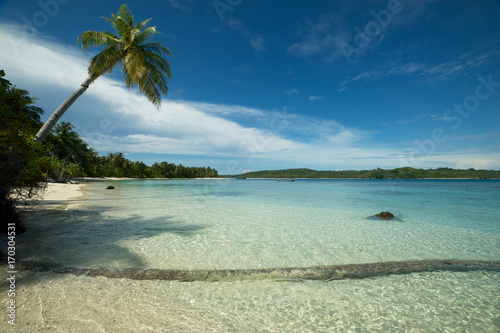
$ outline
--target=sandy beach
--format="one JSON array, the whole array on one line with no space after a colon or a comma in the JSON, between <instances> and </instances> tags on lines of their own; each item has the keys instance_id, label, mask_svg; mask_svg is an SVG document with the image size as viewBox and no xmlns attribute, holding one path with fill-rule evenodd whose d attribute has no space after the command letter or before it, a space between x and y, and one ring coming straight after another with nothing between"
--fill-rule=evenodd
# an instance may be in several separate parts
<instances>
[{"instance_id":1,"label":"sandy beach","mask_svg":"<svg viewBox=\"0 0 500 333\"><path fill-rule=\"evenodd\" d=\"M69 201L73 200L81 196L82 194L81 190L82 184L58 183L48 183L45 191L42 195L42 202L54 202L54 204L65 204Z\"/></svg>"},{"instance_id":2,"label":"sandy beach","mask_svg":"<svg viewBox=\"0 0 500 333\"><path fill-rule=\"evenodd\" d=\"M83 194L82 190L85 185L78 181L79 182L67 183L62 183L48 182L45 190L41 191L38 196L37 196L27 201L32 203L31 204L30 214L37 214L33 210L37 211L51 209L68 209L69 205L73 203L77 203Z\"/></svg>"},{"instance_id":3,"label":"sandy beach","mask_svg":"<svg viewBox=\"0 0 500 333\"><path fill-rule=\"evenodd\" d=\"M110 181L108 180L117 181L130 179L132 178L117 178L115 177L99 178L86 177L81 179L76 179L68 183L62 183L48 182L45 190L41 194L41 200L33 207L42 209L49 208L62 208L67 209L68 205L74 203L78 203L83 195L83 189L86 183L100 181Z\"/></svg>"}]
</instances>

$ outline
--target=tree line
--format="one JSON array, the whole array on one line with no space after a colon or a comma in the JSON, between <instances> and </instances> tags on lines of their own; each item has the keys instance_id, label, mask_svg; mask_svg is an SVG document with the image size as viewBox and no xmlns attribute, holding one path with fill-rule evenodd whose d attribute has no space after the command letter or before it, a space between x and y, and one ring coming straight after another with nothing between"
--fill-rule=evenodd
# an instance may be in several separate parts
<instances>
[{"instance_id":1,"label":"tree line","mask_svg":"<svg viewBox=\"0 0 500 333\"><path fill-rule=\"evenodd\" d=\"M418 169L410 167L403 167L394 169L383 169L379 168L371 170L320 171L304 168L297 169L269 170L251 172L231 177L248 178L308 178L317 179L321 178L344 179L442 179L440 178L449 179L453 178L466 179L500 179L500 171L490 170L460 169L454 169L445 167L434 169Z\"/></svg>"},{"instance_id":2,"label":"tree line","mask_svg":"<svg viewBox=\"0 0 500 333\"><path fill-rule=\"evenodd\" d=\"M110 153L104 156L96 153L74 130L74 126L67 122L63 122L56 125L53 130L46 138L42 144L42 146L47 148L49 154L42 160L44 172L49 178L60 181L64 181L68 179L82 177L116 177L139 178L183 178L218 177L218 171L210 167L188 167L167 162L155 163L151 166L146 165L143 161L132 161L126 158L122 152Z\"/></svg>"}]
</instances>

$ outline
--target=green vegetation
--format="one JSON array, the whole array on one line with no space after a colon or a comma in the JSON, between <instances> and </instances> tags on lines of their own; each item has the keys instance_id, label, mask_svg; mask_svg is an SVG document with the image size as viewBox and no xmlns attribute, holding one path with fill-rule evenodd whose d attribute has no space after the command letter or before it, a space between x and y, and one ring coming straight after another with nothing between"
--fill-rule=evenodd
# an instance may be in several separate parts
<instances>
[{"instance_id":1,"label":"green vegetation","mask_svg":"<svg viewBox=\"0 0 500 333\"><path fill-rule=\"evenodd\" d=\"M19 221L19 215L14 203L25 203L36 195L45 185L45 178L40 165L43 148L35 139L34 134L41 124L39 115L44 111L34 106L35 99L30 97L26 90L18 89L3 77L6 73L1 69L0 74L0 233L6 233L13 229L8 230L8 223L14 223L16 232L22 231Z\"/></svg>"},{"instance_id":2,"label":"green vegetation","mask_svg":"<svg viewBox=\"0 0 500 333\"><path fill-rule=\"evenodd\" d=\"M208 177L218 177L218 171L209 167L186 167L181 164L177 165L173 163L162 162L160 163L155 163L150 167L142 162L133 162L125 158L122 153L116 153L97 157L96 163L91 166L94 170L92 176L101 177L121 177L144 178L185 178ZM92 172L92 170L87 171Z\"/></svg>"},{"instance_id":3,"label":"green vegetation","mask_svg":"<svg viewBox=\"0 0 500 333\"><path fill-rule=\"evenodd\" d=\"M337 171L318 171L304 168L300 169L270 170L251 172L231 177L258 178L307 178L318 179L322 178L345 179L428 179L454 178L465 179L500 179L500 171L488 170L480 170L470 169L464 170L448 168L428 169L417 169L409 167L403 167L390 170L381 169L356 171L355 170Z\"/></svg>"},{"instance_id":4,"label":"green vegetation","mask_svg":"<svg viewBox=\"0 0 500 333\"><path fill-rule=\"evenodd\" d=\"M67 122L57 124L42 143L38 142L35 135L36 131L42 125L40 117L43 113L42 109L34 105L36 98L30 97L28 91L17 88L4 78L5 72L0 69L0 233L7 233L8 223L19 224L19 214L15 206L21 203L27 204L38 195L45 186L48 179L64 182L71 178L88 176L93 177L174 178L218 177L217 170L207 167L187 167L171 163L163 162L148 166L142 162L132 162L121 153L117 153L100 156L74 131L74 126ZM17 226L15 231L20 232L22 226Z\"/></svg>"},{"instance_id":5,"label":"green vegetation","mask_svg":"<svg viewBox=\"0 0 500 333\"><path fill-rule=\"evenodd\" d=\"M107 72L111 73L114 67L121 63L121 67L127 88L135 87L148 98L150 102L158 108L161 104L161 94L168 94L167 79L171 77L170 63L164 57L172 55L169 49L163 46L158 42L152 42L151 38L158 33L155 27L146 27L151 19L140 22L135 22L132 13L125 3L119 9L117 15L111 14L112 18L103 18L113 26L115 34L106 31L102 32L90 31L83 32L78 38L77 43L81 41L83 52L89 47L96 47L104 45L105 49L91 59L88 70L89 76L75 92L58 107L36 135L41 143L52 130L60 118L73 103L88 89L90 84Z\"/></svg>"},{"instance_id":6,"label":"green vegetation","mask_svg":"<svg viewBox=\"0 0 500 333\"><path fill-rule=\"evenodd\" d=\"M128 159L121 153L111 153L105 156L100 156L81 139L70 123L63 122L54 127L54 129L43 143L43 146L48 150L48 155L44 156L42 160L43 168L47 177L60 181L65 181L70 178L83 177L119 177L142 178L184 178L207 177L217 177L219 172L209 167L187 167L166 162L156 163L152 166L148 166L144 163L139 161L132 161Z\"/></svg>"}]
</instances>

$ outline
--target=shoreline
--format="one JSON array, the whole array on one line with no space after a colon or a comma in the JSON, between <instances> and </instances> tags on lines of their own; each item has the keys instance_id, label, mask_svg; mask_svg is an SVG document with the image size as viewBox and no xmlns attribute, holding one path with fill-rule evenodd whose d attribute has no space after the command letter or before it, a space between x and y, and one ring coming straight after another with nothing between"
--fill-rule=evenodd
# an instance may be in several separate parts
<instances>
[{"instance_id":1,"label":"shoreline","mask_svg":"<svg viewBox=\"0 0 500 333\"><path fill-rule=\"evenodd\" d=\"M171 178L140 178L118 177L85 177L81 178L74 178L65 183L62 183L48 180L46 188L39 194L39 200L33 200L33 208L37 209L40 208L56 208L59 206L66 206L73 202L79 201L84 194L84 188L86 183L106 181L138 180L146 179L167 180ZM198 179L220 179L218 178L195 178Z\"/></svg>"},{"instance_id":2,"label":"shoreline","mask_svg":"<svg viewBox=\"0 0 500 333\"><path fill-rule=\"evenodd\" d=\"M227 176L223 177L206 177L184 178L142 178L120 177L87 177L71 179L70 181L75 182L109 181L130 180L187 180L191 179L204 180L224 180L228 179L249 180L253 179L258 180L275 180L279 178L286 178L306 180L500 180L500 178L318 178L296 177L253 177L239 178L235 176Z\"/></svg>"},{"instance_id":3,"label":"shoreline","mask_svg":"<svg viewBox=\"0 0 500 333\"><path fill-rule=\"evenodd\" d=\"M71 179L68 183L47 182L47 187L40 195L40 200L34 204L34 207L39 207L40 205L54 207L67 205L72 202L76 201L83 196L83 188L86 182L112 181L133 180L142 180L143 178L106 177L105 177L86 177L82 178ZM298 180L375 180L373 179L351 178L292 178ZM423 178L419 179L411 179L414 180L482 180L484 179L470 178ZM194 179L207 179L220 180L235 179L237 178L191 178ZM276 178L246 178L249 180L273 180ZM170 180L170 178L145 178L143 179L166 180ZM500 180L498 179L486 179L489 180ZM388 180L395 180L393 179L385 179Z\"/></svg>"},{"instance_id":4,"label":"shoreline","mask_svg":"<svg viewBox=\"0 0 500 333\"><path fill-rule=\"evenodd\" d=\"M42 204L53 206L62 205L66 205L73 201L76 201L84 195L84 188L86 183L105 181L115 181L139 179L140 178L104 177L85 177L81 178L77 178L69 179L67 183L62 183L48 180L46 189L40 194L40 200L33 206L35 207Z\"/></svg>"},{"instance_id":5,"label":"shoreline","mask_svg":"<svg viewBox=\"0 0 500 333\"><path fill-rule=\"evenodd\" d=\"M267 178L259 177L249 177L240 180L255 179L259 180L268 179L275 180L279 178L289 178L293 179L312 180L317 180L315 179L324 180L500 180L500 178L312 178L290 177L265 177ZM239 179L234 177L227 177L226 179ZM212 179L210 178L199 178L202 179Z\"/></svg>"}]
</instances>

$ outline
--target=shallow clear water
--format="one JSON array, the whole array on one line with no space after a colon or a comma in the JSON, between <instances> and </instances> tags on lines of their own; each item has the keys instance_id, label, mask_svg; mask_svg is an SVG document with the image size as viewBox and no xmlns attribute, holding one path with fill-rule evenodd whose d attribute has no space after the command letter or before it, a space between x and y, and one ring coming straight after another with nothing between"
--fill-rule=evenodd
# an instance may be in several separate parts
<instances>
[{"instance_id":1,"label":"shallow clear water","mask_svg":"<svg viewBox=\"0 0 500 333\"><path fill-rule=\"evenodd\" d=\"M58 262L77 267L125 267L175 269L201 269L295 267L422 259L464 259L497 260L500 256L500 182L476 181L450 181L298 180L292 184L268 180L134 180L114 182L115 190L104 190L108 183L95 183L87 185L87 198L70 220L63 218L56 223L50 215L45 223L40 222L31 233L30 246L34 251L27 250L22 253L30 260ZM386 209L394 213L401 221L379 221L366 218ZM49 227L52 232L41 232Z\"/></svg>"},{"instance_id":2,"label":"shallow clear water","mask_svg":"<svg viewBox=\"0 0 500 333\"><path fill-rule=\"evenodd\" d=\"M312 266L428 259L500 260L500 181L466 180L300 180L288 183L271 180L125 180L86 184L84 197L69 210L48 211L29 222L30 230L18 239L18 260L53 262L70 267L155 268L160 269L232 269ZM93 329L103 328L110 332L188 332L211 331L216 332L263 331L286 332L366 332L379 331L454 332L469 331L494 332L500 330L500 272L435 272L373 278L364 280L283 282L273 281L207 282L141 281L36 273L25 280L25 298L20 298L28 317L42 306L50 315L43 321L35 320L38 331L64 331L79 324L68 313L79 313L83 321L92 313ZM399 221L380 221L367 218L387 209L398 217ZM71 306L63 309L53 301L57 293ZM148 320L143 319L145 309L150 309ZM104 190L111 183L116 190ZM72 297L84 301L74 303Z\"/></svg>"}]
</instances>

